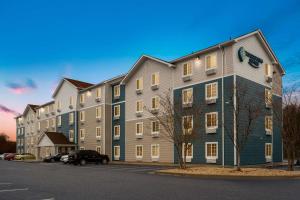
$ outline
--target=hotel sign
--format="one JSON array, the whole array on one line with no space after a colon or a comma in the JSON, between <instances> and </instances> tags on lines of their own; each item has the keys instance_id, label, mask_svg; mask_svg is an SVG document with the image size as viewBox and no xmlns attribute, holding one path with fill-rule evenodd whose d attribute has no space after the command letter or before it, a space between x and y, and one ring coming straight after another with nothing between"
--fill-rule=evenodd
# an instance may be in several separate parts
<instances>
[{"instance_id":1,"label":"hotel sign","mask_svg":"<svg viewBox=\"0 0 300 200\"><path fill-rule=\"evenodd\" d=\"M240 62L243 62L246 58L247 57L249 58L248 63L250 65L255 68L259 68L259 65L263 63L263 59L260 58L250 53L243 48L245 47L240 47L238 51L238 55Z\"/></svg>"}]
</instances>

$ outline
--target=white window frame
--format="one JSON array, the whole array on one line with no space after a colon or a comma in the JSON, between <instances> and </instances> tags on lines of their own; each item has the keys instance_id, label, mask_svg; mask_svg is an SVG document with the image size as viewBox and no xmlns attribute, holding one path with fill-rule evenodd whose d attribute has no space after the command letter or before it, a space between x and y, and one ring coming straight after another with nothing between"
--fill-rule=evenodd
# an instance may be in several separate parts
<instances>
[{"instance_id":1,"label":"white window frame","mask_svg":"<svg viewBox=\"0 0 300 200\"><path fill-rule=\"evenodd\" d=\"M151 121L151 133L154 134L159 134L160 130L160 124L158 120L153 120L155 121ZM153 131L153 123L158 123L158 131Z\"/></svg>"},{"instance_id":2,"label":"white window frame","mask_svg":"<svg viewBox=\"0 0 300 200\"><path fill-rule=\"evenodd\" d=\"M79 132L80 140L84 140L85 138L85 129L80 129Z\"/></svg>"},{"instance_id":3,"label":"white window frame","mask_svg":"<svg viewBox=\"0 0 300 200\"><path fill-rule=\"evenodd\" d=\"M73 96L70 96L69 99L69 106L73 106L74 105L74 101Z\"/></svg>"},{"instance_id":4,"label":"white window frame","mask_svg":"<svg viewBox=\"0 0 300 200\"><path fill-rule=\"evenodd\" d=\"M101 119L102 117L102 108L103 107L99 106L97 107L96 108L96 119ZM98 114L99 114L99 115L98 116Z\"/></svg>"},{"instance_id":5,"label":"white window frame","mask_svg":"<svg viewBox=\"0 0 300 200\"><path fill-rule=\"evenodd\" d=\"M207 160L217 160L218 158L218 142L205 142L205 156ZM216 144L216 156L210 156L206 155L208 154L208 145L213 145L211 144Z\"/></svg>"},{"instance_id":6,"label":"white window frame","mask_svg":"<svg viewBox=\"0 0 300 200\"><path fill-rule=\"evenodd\" d=\"M182 128L183 134L185 134L184 127L184 118L186 118L191 117L192 121L192 126L190 131L192 132L193 128L193 115L185 115L187 116L182 116Z\"/></svg>"},{"instance_id":7,"label":"white window frame","mask_svg":"<svg viewBox=\"0 0 300 200\"><path fill-rule=\"evenodd\" d=\"M265 143L265 157L267 160L271 160L272 158L272 152L273 150L272 143ZM267 146L270 145L271 149L271 155L267 155Z\"/></svg>"},{"instance_id":8,"label":"white window frame","mask_svg":"<svg viewBox=\"0 0 300 200\"><path fill-rule=\"evenodd\" d=\"M143 122L137 122L135 127L135 131L137 136L142 136L143 134L143 128L144 130L143 126ZM138 134L137 129L138 125L141 125L141 132L139 133Z\"/></svg>"},{"instance_id":9,"label":"white window frame","mask_svg":"<svg viewBox=\"0 0 300 200\"><path fill-rule=\"evenodd\" d=\"M160 100L159 96L155 96L151 98L151 109L154 110L159 109ZM152 102L153 104L153 99L155 99L156 108L155 106L154 108Z\"/></svg>"},{"instance_id":10,"label":"white window frame","mask_svg":"<svg viewBox=\"0 0 300 200\"><path fill-rule=\"evenodd\" d=\"M84 104L85 102L85 93L83 93L81 94L80 95L79 103L81 104Z\"/></svg>"},{"instance_id":11,"label":"white window frame","mask_svg":"<svg viewBox=\"0 0 300 200\"><path fill-rule=\"evenodd\" d=\"M151 144L151 158L158 159L160 156L160 145L158 144ZM153 148L156 147L157 147L157 151L158 155L153 155Z\"/></svg>"},{"instance_id":12,"label":"white window frame","mask_svg":"<svg viewBox=\"0 0 300 200\"><path fill-rule=\"evenodd\" d=\"M121 105L115 105L114 108L114 117L120 117L120 111L121 113L120 106ZM119 112L116 116L116 109L118 107Z\"/></svg>"},{"instance_id":13,"label":"white window frame","mask_svg":"<svg viewBox=\"0 0 300 200\"><path fill-rule=\"evenodd\" d=\"M69 130L69 141L72 142L74 141L74 130ZM72 136L71 138L71 134L72 132Z\"/></svg>"},{"instance_id":14,"label":"white window frame","mask_svg":"<svg viewBox=\"0 0 300 200\"><path fill-rule=\"evenodd\" d=\"M46 128L48 129L50 127L49 123L50 125L49 119L47 119L46 122Z\"/></svg>"},{"instance_id":15,"label":"white window frame","mask_svg":"<svg viewBox=\"0 0 300 200\"><path fill-rule=\"evenodd\" d=\"M140 77L140 78L136 79L136 90L143 90L143 77ZM139 85L138 85L138 82L139 82ZM139 87L138 87L139 86Z\"/></svg>"},{"instance_id":16,"label":"white window frame","mask_svg":"<svg viewBox=\"0 0 300 200\"><path fill-rule=\"evenodd\" d=\"M55 118L52 118L52 127L54 128L56 124L55 122Z\"/></svg>"},{"instance_id":17,"label":"white window frame","mask_svg":"<svg viewBox=\"0 0 300 200\"><path fill-rule=\"evenodd\" d=\"M119 138L120 136L120 125L114 125L114 138ZM116 127L118 131L118 134L116 134Z\"/></svg>"},{"instance_id":18,"label":"white window frame","mask_svg":"<svg viewBox=\"0 0 300 200\"><path fill-rule=\"evenodd\" d=\"M188 144L187 145L191 145L191 153L192 155L191 156L187 155L186 154L186 158L190 160L191 159L193 158L193 144L191 143L186 143ZM182 156L184 159L184 152L185 146L186 144L184 142L182 145Z\"/></svg>"},{"instance_id":19,"label":"white window frame","mask_svg":"<svg viewBox=\"0 0 300 200\"><path fill-rule=\"evenodd\" d=\"M101 87L100 87L96 89L96 98L101 98L102 96L102 91Z\"/></svg>"},{"instance_id":20,"label":"white window frame","mask_svg":"<svg viewBox=\"0 0 300 200\"><path fill-rule=\"evenodd\" d=\"M211 83L205 84L205 96L206 100L217 99L218 97L218 82L213 82ZM214 84L216 88L216 96L208 97L208 87L211 86L211 89ZM212 91L211 92L212 94Z\"/></svg>"},{"instance_id":21,"label":"white window frame","mask_svg":"<svg viewBox=\"0 0 300 200\"><path fill-rule=\"evenodd\" d=\"M83 122L85 121L85 111L80 111L79 116L80 114L80 121Z\"/></svg>"},{"instance_id":22,"label":"white window frame","mask_svg":"<svg viewBox=\"0 0 300 200\"><path fill-rule=\"evenodd\" d=\"M186 77L194 75L193 74L193 66L191 61L184 63L182 69L182 77ZM187 74L184 74L185 68L186 65L187 67ZM189 66L190 68L190 74L189 71Z\"/></svg>"},{"instance_id":23,"label":"white window frame","mask_svg":"<svg viewBox=\"0 0 300 200\"><path fill-rule=\"evenodd\" d=\"M271 64L265 64L264 73L265 71L265 76L270 77L272 77L272 68ZM266 72L266 68L268 72L267 74Z\"/></svg>"},{"instance_id":24,"label":"white window frame","mask_svg":"<svg viewBox=\"0 0 300 200\"><path fill-rule=\"evenodd\" d=\"M143 158L143 145L136 145L135 150L136 158L138 159L142 159ZM137 155L138 151L138 147L141 147L141 151L142 149L141 153L142 155Z\"/></svg>"},{"instance_id":25,"label":"white window frame","mask_svg":"<svg viewBox=\"0 0 300 200\"><path fill-rule=\"evenodd\" d=\"M57 126L60 127L61 125L61 116L60 114L57 118Z\"/></svg>"},{"instance_id":26,"label":"white window frame","mask_svg":"<svg viewBox=\"0 0 300 200\"><path fill-rule=\"evenodd\" d=\"M143 111L143 100L137 100L136 103L136 113L142 113ZM142 104L140 105L139 106L141 106L141 110L137 110L138 106L138 103Z\"/></svg>"},{"instance_id":27,"label":"white window frame","mask_svg":"<svg viewBox=\"0 0 300 200\"><path fill-rule=\"evenodd\" d=\"M120 152L121 154L120 149L120 145L115 145L114 148L114 160L119 160L120 158ZM115 150L118 149L118 151ZM118 154L115 153L118 152Z\"/></svg>"},{"instance_id":28,"label":"white window frame","mask_svg":"<svg viewBox=\"0 0 300 200\"><path fill-rule=\"evenodd\" d=\"M273 120L271 115L267 115L266 117L265 115L265 131L270 132L272 132L273 128ZM269 129L267 126L269 119L270 121L271 128Z\"/></svg>"},{"instance_id":29,"label":"white window frame","mask_svg":"<svg viewBox=\"0 0 300 200\"><path fill-rule=\"evenodd\" d=\"M72 112L70 113L69 114L69 125L75 124L74 123L74 113Z\"/></svg>"},{"instance_id":30,"label":"white window frame","mask_svg":"<svg viewBox=\"0 0 300 200\"><path fill-rule=\"evenodd\" d=\"M41 122L38 122L38 130L41 130ZM18 129L18 136L19 134L19 130L21 129Z\"/></svg>"},{"instance_id":31,"label":"white window frame","mask_svg":"<svg viewBox=\"0 0 300 200\"><path fill-rule=\"evenodd\" d=\"M100 154L101 154L101 146L96 146L96 149L95 150ZM98 147L100 150L100 151L98 151Z\"/></svg>"},{"instance_id":32,"label":"white window frame","mask_svg":"<svg viewBox=\"0 0 300 200\"><path fill-rule=\"evenodd\" d=\"M208 112L210 113L205 113L205 125L206 129L217 129L218 127L218 112ZM208 117L207 119L208 115L212 115L215 114L216 116L216 126L212 126L208 127L207 125L208 119L207 121Z\"/></svg>"},{"instance_id":33,"label":"white window frame","mask_svg":"<svg viewBox=\"0 0 300 200\"><path fill-rule=\"evenodd\" d=\"M205 71L211 70L212 69L216 69L218 64L217 57L217 53L215 52L216 53L212 53L205 56ZM212 67L208 68L207 61L207 57L211 57L214 56L216 60L215 63L216 61L216 65Z\"/></svg>"},{"instance_id":34,"label":"white window frame","mask_svg":"<svg viewBox=\"0 0 300 200\"><path fill-rule=\"evenodd\" d=\"M271 106L272 104L272 90L268 88L265 88L265 104ZM270 98L269 100L269 96L270 94Z\"/></svg>"},{"instance_id":35,"label":"white window frame","mask_svg":"<svg viewBox=\"0 0 300 200\"><path fill-rule=\"evenodd\" d=\"M186 88L188 89L183 89L182 92L182 103L185 104L192 104L193 102L193 88ZM186 95L189 91L191 91L192 95L191 93L191 99L189 99L186 103L185 100L184 101L185 98L185 94L184 96L185 92L187 92Z\"/></svg>"},{"instance_id":36,"label":"white window frame","mask_svg":"<svg viewBox=\"0 0 300 200\"><path fill-rule=\"evenodd\" d=\"M157 86L161 83L160 82L159 72L154 72L156 73L152 73L151 76L151 86ZM153 76L154 74L155 76L155 82L153 85L153 78L152 80Z\"/></svg>"},{"instance_id":37,"label":"white window frame","mask_svg":"<svg viewBox=\"0 0 300 200\"><path fill-rule=\"evenodd\" d=\"M120 93L121 93L120 89L120 85L115 85L114 88L114 97L120 97Z\"/></svg>"},{"instance_id":38,"label":"white window frame","mask_svg":"<svg viewBox=\"0 0 300 200\"><path fill-rule=\"evenodd\" d=\"M99 127L96 127L96 138L99 139L101 138L102 134L102 130L101 126L97 126ZM98 135L98 131L99 129L99 134L101 135Z\"/></svg>"}]
</instances>

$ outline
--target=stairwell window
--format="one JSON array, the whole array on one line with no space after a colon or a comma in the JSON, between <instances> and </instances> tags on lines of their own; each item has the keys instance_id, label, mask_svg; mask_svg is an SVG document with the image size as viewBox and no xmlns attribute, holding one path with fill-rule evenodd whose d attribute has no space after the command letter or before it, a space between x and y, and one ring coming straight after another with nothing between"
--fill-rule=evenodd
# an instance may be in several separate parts
<instances>
[{"instance_id":1,"label":"stairwell window","mask_svg":"<svg viewBox=\"0 0 300 200\"><path fill-rule=\"evenodd\" d=\"M74 122L74 113L72 112L73 113L69 113L69 123L71 126Z\"/></svg>"},{"instance_id":2,"label":"stairwell window","mask_svg":"<svg viewBox=\"0 0 300 200\"><path fill-rule=\"evenodd\" d=\"M115 87L114 85L114 97L116 98L120 97L120 85L116 85Z\"/></svg>"},{"instance_id":3,"label":"stairwell window","mask_svg":"<svg viewBox=\"0 0 300 200\"><path fill-rule=\"evenodd\" d=\"M218 157L218 143L216 142L207 142L205 143L206 149L206 156L207 162L215 162L215 161Z\"/></svg>"},{"instance_id":4,"label":"stairwell window","mask_svg":"<svg viewBox=\"0 0 300 200\"><path fill-rule=\"evenodd\" d=\"M136 81L136 90L143 90L143 78L142 77L138 79Z\"/></svg>"},{"instance_id":5,"label":"stairwell window","mask_svg":"<svg viewBox=\"0 0 300 200\"><path fill-rule=\"evenodd\" d=\"M265 146L265 157L267 161L267 162L272 160L272 143L266 143Z\"/></svg>"},{"instance_id":6,"label":"stairwell window","mask_svg":"<svg viewBox=\"0 0 300 200\"><path fill-rule=\"evenodd\" d=\"M115 125L114 128L114 139L119 139L120 137L120 125Z\"/></svg>"},{"instance_id":7,"label":"stairwell window","mask_svg":"<svg viewBox=\"0 0 300 200\"><path fill-rule=\"evenodd\" d=\"M80 94L80 101L79 99L80 103L80 104L84 104L85 102L85 93L81 93L83 94Z\"/></svg>"},{"instance_id":8,"label":"stairwell window","mask_svg":"<svg viewBox=\"0 0 300 200\"><path fill-rule=\"evenodd\" d=\"M192 133L193 125L193 116L191 115L189 116L183 116L182 119L182 126L183 134L190 134Z\"/></svg>"},{"instance_id":9,"label":"stairwell window","mask_svg":"<svg viewBox=\"0 0 300 200\"><path fill-rule=\"evenodd\" d=\"M136 145L136 158L138 159L142 159L143 157L143 145Z\"/></svg>"},{"instance_id":10,"label":"stairwell window","mask_svg":"<svg viewBox=\"0 0 300 200\"><path fill-rule=\"evenodd\" d=\"M120 116L120 105L116 105L115 107L114 105L114 118L119 118Z\"/></svg>"},{"instance_id":11,"label":"stairwell window","mask_svg":"<svg viewBox=\"0 0 300 200\"><path fill-rule=\"evenodd\" d=\"M85 121L85 111L80 111L80 121L83 122Z\"/></svg>"},{"instance_id":12,"label":"stairwell window","mask_svg":"<svg viewBox=\"0 0 300 200\"><path fill-rule=\"evenodd\" d=\"M58 116L57 119L57 126L60 127L61 125L61 116Z\"/></svg>"},{"instance_id":13,"label":"stairwell window","mask_svg":"<svg viewBox=\"0 0 300 200\"><path fill-rule=\"evenodd\" d=\"M139 122L137 123L136 124L136 135L143 135L143 122Z\"/></svg>"},{"instance_id":14,"label":"stairwell window","mask_svg":"<svg viewBox=\"0 0 300 200\"><path fill-rule=\"evenodd\" d=\"M72 142L74 141L74 130L69 130L69 141Z\"/></svg>"},{"instance_id":15,"label":"stairwell window","mask_svg":"<svg viewBox=\"0 0 300 200\"><path fill-rule=\"evenodd\" d=\"M101 138L101 127L96 127L96 137L97 139Z\"/></svg>"},{"instance_id":16,"label":"stairwell window","mask_svg":"<svg viewBox=\"0 0 300 200\"><path fill-rule=\"evenodd\" d=\"M85 129L80 129L80 139L83 140L85 139Z\"/></svg>"},{"instance_id":17,"label":"stairwell window","mask_svg":"<svg viewBox=\"0 0 300 200\"><path fill-rule=\"evenodd\" d=\"M151 86L155 86L159 85L159 72L155 72L157 73L153 73L151 76Z\"/></svg>"},{"instance_id":18,"label":"stairwell window","mask_svg":"<svg viewBox=\"0 0 300 200\"><path fill-rule=\"evenodd\" d=\"M216 54L213 54L205 56L205 62L206 60L205 65L206 63L205 68L206 70L215 69L217 66L217 56Z\"/></svg>"},{"instance_id":19,"label":"stairwell window","mask_svg":"<svg viewBox=\"0 0 300 200\"><path fill-rule=\"evenodd\" d=\"M273 130L272 125L273 127L272 122L272 116L265 116L265 128L266 134L270 135L271 133L272 135L272 128Z\"/></svg>"},{"instance_id":20,"label":"stairwell window","mask_svg":"<svg viewBox=\"0 0 300 200\"><path fill-rule=\"evenodd\" d=\"M182 76L184 77L193 75L192 74L192 63L190 62L186 63L184 63L183 66L183 73Z\"/></svg>"},{"instance_id":21,"label":"stairwell window","mask_svg":"<svg viewBox=\"0 0 300 200\"><path fill-rule=\"evenodd\" d=\"M151 144L151 155L152 159L156 159L159 158L160 154L160 151L159 144Z\"/></svg>"},{"instance_id":22,"label":"stairwell window","mask_svg":"<svg viewBox=\"0 0 300 200\"><path fill-rule=\"evenodd\" d=\"M136 102L136 112L139 113L143 112L143 101L141 100L137 101Z\"/></svg>"},{"instance_id":23,"label":"stairwell window","mask_svg":"<svg viewBox=\"0 0 300 200\"><path fill-rule=\"evenodd\" d=\"M119 160L120 158L120 146L118 145L116 146L114 146L114 160Z\"/></svg>"},{"instance_id":24,"label":"stairwell window","mask_svg":"<svg viewBox=\"0 0 300 200\"><path fill-rule=\"evenodd\" d=\"M182 90L182 99L183 105L191 105L193 102L193 88L190 88Z\"/></svg>"},{"instance_id":25,"label":"stairwell window","mask_svg":"<svg viewBox=\"0 0 300 200\"><path fill-rule=\"evenodd\" d=\"M271 107L272 103L272 94L271 90L266 88L265 91L265 101L266 107Z\"/></svg>"},{"instance_id":26,"label":"stairwell window","mask_svg":"<svg viewBox=\"0 0 300 200\"><path fill-rule=\"evenodd\" d=\"M96 107L96 118L99 119L101 118L102 110L103 109L99 106L100 107Z\"/></svg>"},{"instance_id":27,"label":"stairwell window","mask_svg":"<svg viewBox=\"0 0 300 200\"><path fill-rule=\"evenodd\" d=\"M157 110L159 107L159 97L157 96L153 97L152 96L151 105L151 109L153 110Z\"/></svg>"},{"instance_id":28,"label":"stairwell window","mask_svg":"<svg viewBox=\"0 0 300 200\"><path fill-rule=\"evenodd\" d=\"M205 85L206 100L217 99L218 97L218 83L216 82L208 84Z\"/></svg>"}]
</instances>

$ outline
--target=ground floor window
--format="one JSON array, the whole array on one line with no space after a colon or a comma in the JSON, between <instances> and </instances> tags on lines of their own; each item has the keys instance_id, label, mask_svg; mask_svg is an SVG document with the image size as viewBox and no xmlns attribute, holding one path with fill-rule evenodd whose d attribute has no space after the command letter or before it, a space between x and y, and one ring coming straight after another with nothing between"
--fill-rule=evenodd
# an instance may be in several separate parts
<instances>
[{"instance_id":1,"label":"ground floor window","mask_svg":"<svg viewBox=\"0 0 300 200\"><path fill-rule=\"evenodd\" d=\"M97 152L100 153L101 153L101 146L97 146L96 149Z\"/></svg>"},{"instance_id":2,"label":"ground floor window","mask_svg":"<svg viewBox=\"0 0 300 200\"><path fill-rule=\"evenodd\" d=\"M85 150L85 147L80 147L80 150Z\"/></svg>"},{"instance_id":3,"label":"ground floor window","mask_svg":"<svg viewBox=\"0 0 300 200\"><path fill-rule=\"evenodd\" d=\"M265 146L265 155L266 159L272 159L272 144L270 143L266 143Z\"/></svg>"},{"instance_id":4,"label":"ground floor window","mask_svg":"<svg viewBox=\"0 0 300 200\"><path fill-rule=\"evenodd\" d=\"M114 158L115 160L119 160L120 156L120 146L114 146Z\"/></svg>"},{"instance_id":5,"label":"ground floor window","mask_svg":"<svg viewBox=\"0 0 300 200\"><path fill-rule=\"evenodd\" d=\"M218 143L216 142L207 142L206 145L206 159L212 159L214 160L218 158Z\"/></svg>"},{"instance_id":6,"label":"ground floor window","mask_svg":"<svg viewBox=\"0 0 300 200\"><path fill-rule=\"evenodd\" d=\"M143 156L143 145L136 145L136 157L137 159L141 159Z\"/></svg>"},{"instance_id":7,"label":"ground floor window","mask_svg":"<svg viewBox=\"0 0 300 200\"><path fill-rule=\"evenodd\" d=\"M159 144L152 144L151 147L151 157L154 158L159 158L160 151L159 146Z\"/></svg>"},{"instance_id":8,"label":"ground floor window","mask_svg":"<svg viewBox=\"0 0 300 200\"><path fill-rule=\"evenodd\" d=\"M193 156L193 145L190 143L189 142L186 146L185 143L183 143L182 148L182 157L184 157L185 150L186 148L186 158L192 158Z\"/></svg>"},{"instance_id":9,"label":"ground floor window","mask_svg":"<svg viewBox=\"0 0 300 200\"><path fill-rule=\"evenodd\" d=\"M69 130L69 141L72 142L73 142L74 138L74 131L73 130Z\"/></svg>"}]
</instances>

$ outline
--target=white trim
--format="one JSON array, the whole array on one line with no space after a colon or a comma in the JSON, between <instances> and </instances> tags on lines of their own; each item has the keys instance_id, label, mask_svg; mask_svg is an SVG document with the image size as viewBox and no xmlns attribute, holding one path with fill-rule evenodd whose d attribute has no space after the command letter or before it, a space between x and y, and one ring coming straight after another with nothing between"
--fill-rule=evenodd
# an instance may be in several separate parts
<instances>
[{"instance_id":1,"label":"white trim","mask_svg":"<svg viewBox=\"0 0 300 200\"><path fill-rule=\"evenodd\" d=\"M151 158L154 159L159 159L160 155L160 145L158 144L151 144ZM153 156L152 152L153 153L152 149L153 147L157 147L158 149L157 148L158 155L154 156Z\"/></svg>"},{"instance_id":2,"label":"white trim","mask_svg":"<svg viewBox=\"0 0 300 200\"><path fill-rule=\"evenodd\" d=\"M212 69L216 69L218 66L218 58L217 51L206 55L205 56L205 62L204 60L205 64L205 71L211 70ZM207 57L209 57L210 55L210 57L215 56L216 66L212 67L208 69L207 68Z\"/></svg>"},{"instance_id":3,"label":"white trim","mask_svg":"<svg viewBox=\"0 0 300 200\"><path fill-rule=\"evenodd\" d=\"M135 134L138 136L142 136L144 131L143 122L137 122L135 125ZM137 133L137 126L140 125L141 125L141 133Z\"/></svg>"},{"instance_id":4,"label":"white trim","mask_svg":"<svg viewBox=\"0 0 300 200\"><path fill-rule=\"evenodd\" d=\"M153 72L155 73L151 73L151 80L150 78L151 84L149 85L154 86L159 86L160 84L160 73L158 72ZM158 79L158 83L153 84L152 81L152 76L155 75L155 82L157 78Z\"/></svg>"},{"instance_id":5,"label":"white trim","mask_svg":"<svg viewBox=\"0 0 300 200\"><path fill-rule=\"evenodd\" d=\"M272 143L265 143L265 157L267 161L272 161L273 147ZM267 145L271 145L271 155L269 156L266 155L267 151L266 152L267 148Z\"/></svg>"},{"instance_id":6,"label":"white trim","mask_svg":"<svg viewBox=\"0 0 300 200\"><path fill-rule=\"evenodd\" d=\"M125 101L121 101L110 104L106 104L109 105L114 105L124 103L127 101L123 100Z\"/></svg>"},{"instance_id":7,"label":"white trim","mask_svg":"<svg viewBox=\"0 0 300 200\"><path fill-rule=\"evenodd\" d=\"M113 132L114 136L113 134L114 138L119 138L120 136L120 125L114 125L113 128ZM115 133L115 128L118 127L119 133L117 136Z\"/></svg>"},{"instance_id":8,"label":"white trim","mask_svg":"<svg viewBox=\"0 0 300 200\"><path fill-rule=\"evenodd\" d=\"M143 149L144 151L143 146L144 145L135 145L135 151L136 159L142 159L143 157ZM142 153L141 151L142 155L139 155L138 157L137 152L137 147L141 147L142 149Z\"/></svg>"},{"instance_id":9,"label":"white trim","mask_svg":"<svg viewBox=\"0 0 300 200\"><path fill-rule=\"evenodd\" d=\"M114 106L113 107L113 116L114 118L119 117L120 117L121 113L121 112L120 108L121 110L120 105L116 105ZM119 114L117 115L115 115L115 108L118 107L119 109Z\"/></svg>"},{"instance_id":10,"label":"white trim","mask_svg":"<svg viewBox=\"0 0 300 200\"><path fill-rule=\"evenodd\" d=\"M205 85L205 99L207 100L218 99L218 95L219 97L218 92L219 94L218 87L218 82L216 81L217 82L213 82L207 83ZM217 96L208 98L207 96L207 92L208 90L207 91L208 86L212 85L210 86L215 85L216 85L216 95Z\"/></svg>"},{"instance_id":11,"label":"white trim","mask_svg":"<svg viewBox=\"0 0 300 200\"><path fill-rule=\"evenodd\" d=\"M182 125L182 131L184 135L184 129L183 131L184 126L183 124L184 122L184 118L192 117L191 118L192 122L190 123L192 123L191 132L193 129L193 115L184 115L186 116L182 116L182 122L181 127Z\"/></svg>"},{"instance_id":12,"label":"white trim","mask_svg":"<svg viewBox=\"0 0 300 200\"><path fill-rule=\"evenodd\" d=\"M96 129L96 139L101 139L102 133L102 127L101 126L97 126ZM97 136L97 129L100 129L100 136Z\"/></svg>"},{"instance_id":13,"label":"white trim","mask_svg":"<svg viewBox=\"0 0 300 200\"><path fill-rule=\"evenodd\" d=\"M97 145L95 150L100 154L101 154L102 149L101 146L98 145L98 147ZM100 152L97 151L98 149L99 148L100 148Z\"/></svg>"},{"instance_id":14,"label":"white trim","mask_svg":"<svg viewBox=\"0 0 300 200\"><path fill-rule=\"evenodd\" d=\"M113 146L114 150L113 148L114 152L114 160L119 160L120 158L121 151L120 150L120 145L115 145ZM116 147L118 149L118 153L120 154L116 155Z\"/></svg>"},{"instance_id":15,"label":"white trim","mask_svg":"<svg viewBox=\"0 0 300 200\"><path fill-rule=\"evenodd\" d=\"M82 128L79 130L79 136L80 140L84 140L85 138L85 133L86 135L85 130L86 129ZM82 136L81 132L82 134L83 132L83 138Z\"/></svg>"},{"instance_id":16,"label":"white trim","mask_svg":"<svg viewBox=\"0 0 300 200\"><path fill-rule=\"evenodd\" d=\"M136 103L136 113L143 113L143 103L144 105L143 100L139 99L141 100L137 100ZM141 102L141 110L138 111L137 108L138 101L140 104Z\"/></svg>"},{"instance_id":17,"label":"white trim","mask_svg":"<svg viewBox=\"0 0 300 200\"><path fill-rule=\"evenodd\" d=\"M96 107L104 105L112 105L112 104L98 103L100 104L96 104L92 106L80 108L76 110L78 111L87 110L87 109Z\"/></svg>"},{"instance_id":18,"label":"white trim","mask_svg":"<svg viewBox=\"0 0 300 200\"><path fill-rule=\"evenodd\" d=\"M205 142L205 158L208 160L217 160L218 158L218 142ZM207 153L208 153L207 149L207 145L209 145L210 144L216 144L216 156L208 156Z\"/></svg>"},{"instance_id":19,"label":"white trim","mask_svg":"<svg viewBox=\"0 0 300 200\"><path fill-rule=\"evenodd\" d=\"M186 61L188 62L184 62L182 65L182 78L192 76L193 74L193 68L192 61ZM184 67L186 64L188 68L190 65L191 69L191 73L189 74L184 75Z\"/></svg>"},{"instance_id":20,"label":"white trim","mask_svg":"<svg viewBox=\"0 0 300 200\"><path fill-rule=\"evenodd\" d=\"M192 158L193 160L193 144L191 143L187 143L187 145L191 145L191 153L192 155L190 156L186 155L186 162L191 162ZM185 144L184 142L182 145L182 158L184 158L184 154Z\"/></svg>"},{"instance_id":21,"label":"white trim","mask_svg":"<svg viewBox=\"0 0 300 200\"><path fill-rule=\"evenodd\" d=\"M160 132L160 124L158 120L152 120L151 123L151 134L159 134ZM153 123L158 123L158 131L154 132L153 131Z\"/></svg>"},{"instance_id":22,"label":"white trim","mask_svg":"<svg viewBox=\"0 0 300 200\"><path fill-rule=\"evenodd\" d=\"M113 88L113 99L118 98L121 96L121 88L119 83L118 85L114 85ZM115 90L116 88L120 88L116 91L120 91L118 93L120 94L116 95L115 94Z\"/></svg>"},{"instance_id":23,"label":"white trim","mask_svg":"<svg viewBox=\"0 0 300 200\"><path fill-rule=\"evenodd\" d=\"M208 129L217 129L218 127L218 112L208 112L210 113L205 113L205 128ZM216 116L216 126L208 127L207 124L207 115L212 115L215 114Z\"/></svg>"},{"instance_id":24,"label":"white trim","mask_svg":"<svg viewBox=\"0 0 300 200\"><path fill-rule=\"evenodd\" d=\"M182 103L183 105L188 104L193 104L193 96L194 98L193 93L193 87L191 87L189 88L183 89L182 92ZM191 96L190 102L184 102L184 94L185 90L186 92L191 91L192 95Z\"/></svg>"}]
</instances>

